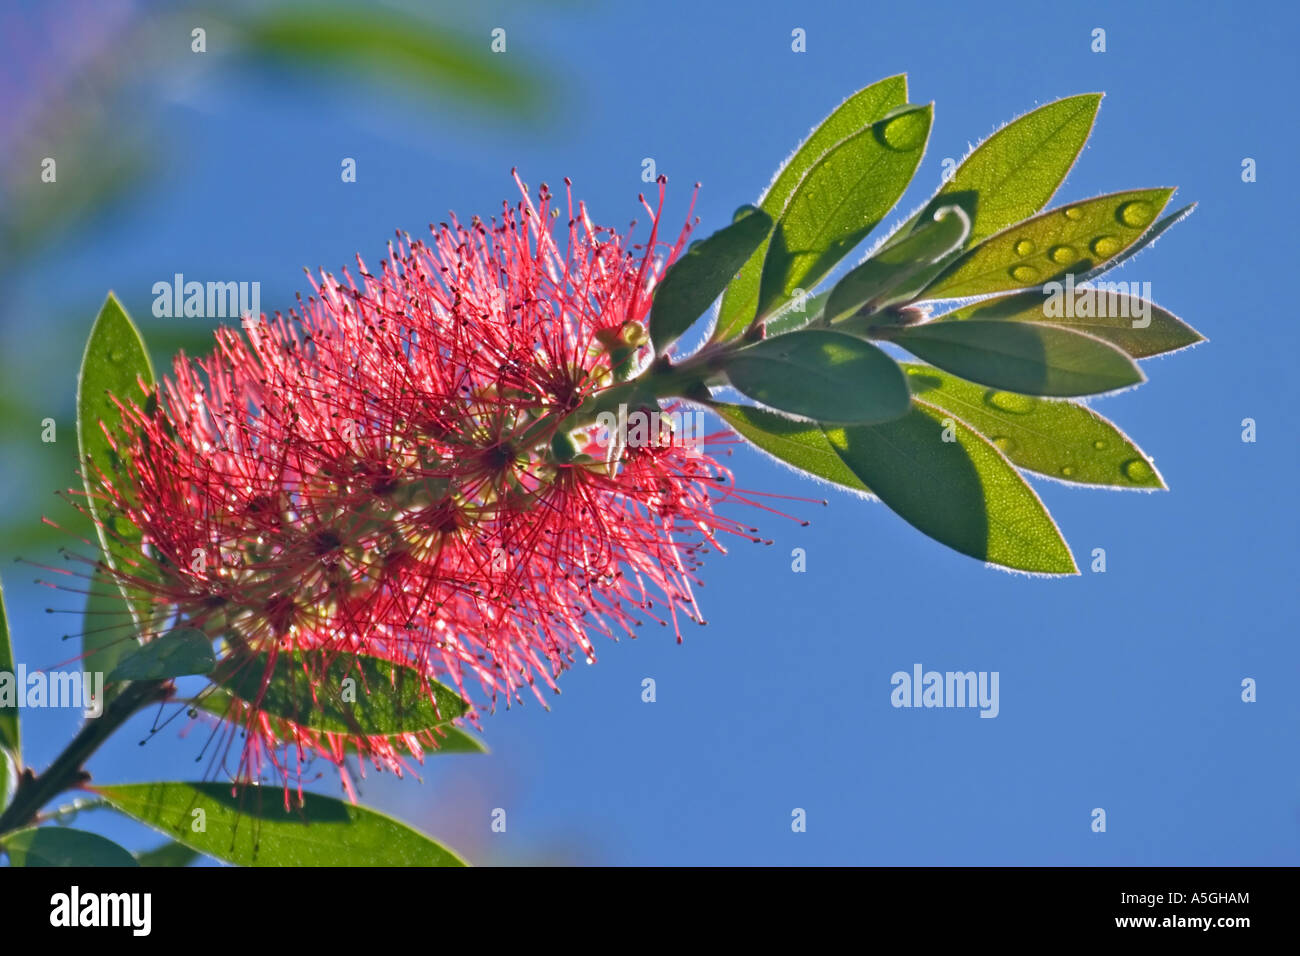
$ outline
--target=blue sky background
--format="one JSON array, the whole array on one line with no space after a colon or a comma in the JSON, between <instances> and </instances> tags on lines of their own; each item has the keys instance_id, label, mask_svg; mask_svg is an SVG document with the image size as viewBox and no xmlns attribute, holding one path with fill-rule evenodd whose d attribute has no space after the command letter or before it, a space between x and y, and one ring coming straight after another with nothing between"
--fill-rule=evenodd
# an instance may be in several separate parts
<instances>
[{"instance_id":1,"label":"blue sky background","mask_svg":"<svg viewBox=\"0 0 1300 956\"><path fill-rule=\"evenodd\" d=\"M1296 8L1289 4L998 4L994 13L966 4L741 3L477 4L457 22L486 46L492 27L507 29L508 53L542 67L554 80L544 109L528 120L387 94L351 81L229 63L136 90L148 118L157 173L109 214L82 223L13 279L0 342L8 366L35 362L51 415L71 407L83 338L108 287L136 314L149 312L152 283L172 277L261 280L264 310L289 307L304 265L338 268L357 252L374 261L395 228L417 232L449 210L490 215L514 195L512 165L533 185L570 176L599 223L621 226L637 215L644 156L670 177L670 223L679 222L697 179L703 236L760 193L781 159L841 98L885 75L909 72L913 102L937 101L931 145L899 212L908 212L938 187L942 165L1012 117L1061 95L1106 91L1095 135L1054 203L1126 188L1177 184L1199 210L1117 276L1151 283L1155 299L1211 339L1197 349L1145 362L1146 386L1095 403L1154 457L1172 491L1146 496L1034 481L1086 571L1072 580L1035 580L987 568L922 537L881 505L829 492L830 507L795 505L811 526L764 519L771 548L742 543L709 561L702 598L709 623L677 646L665 630L601 648L599 664L567 673L549 714L533 702L484 719L492 756L439 757L426 765L423 784L370 778L363 796L482 862L566 861L623 864L1288 864L1300 863L1300 657L1296 645L1296 325L1285 290L1294 283ZM972 710L893 710L889 675L919 662L930 669L1000 671L1001 715L988 721ZM0 540L0 556L19 659L40 667L68 658L67 621L40 613L51 601ZM167 730L140 748L146 717L95 757L90 769L104 782L192 777L199 744ZM732 463L745 487L816 498L827 494L743 448ZM28 759L43 766L75 728L74 714L25 713ZM28 508L23 456L5 455L5 509ZM90 825L135 847L154 840L101 812ZM1106 548L1108 572L1087 573L1092 548ZM358 182L339 182L343 156L357 159ZM488 832L494 807L507 809L507 833ZM1258 703L1240 701L1242 678L1258 680ZM807 550L807 573L791 573L791 548ZM1090 831L1092 808L1106 808L1107 833ZM1107 53L1089 51L1093 28L1107 30ZM807 30L807 53L790 52L793 28ZM1244 417L1258 421L1258 442L1240 441ZM1242 183L1242 158L1257 160L1258 182ZM656 679L658 702L641 702L642 678ZM807 833L791 833L794 807L807 810Z\"/></svg>"}]
</instances>

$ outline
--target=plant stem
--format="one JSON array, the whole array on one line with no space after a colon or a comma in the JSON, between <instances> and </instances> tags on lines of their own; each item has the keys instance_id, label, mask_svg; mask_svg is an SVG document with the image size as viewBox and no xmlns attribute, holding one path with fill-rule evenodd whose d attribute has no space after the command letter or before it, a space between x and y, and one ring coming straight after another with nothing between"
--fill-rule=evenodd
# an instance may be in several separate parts
<instances>
[{"instance_id":1,"label":"plant stem","mask_svg":"<svg viewBox=\"0 0 1300 956\"><path fill-rule=\"evenodd\" d=\"M85 763L98 748L137 711L148 704L165 699L171 693L167 681L138 681L125 685L101 716L89 721L42 774L34 776L29 769L21 776L12 802L0 816L0 835L28 826L35 822L41 808L57 795L84 783L90 777L83 768Z\"/></svg>"}]
</instances>

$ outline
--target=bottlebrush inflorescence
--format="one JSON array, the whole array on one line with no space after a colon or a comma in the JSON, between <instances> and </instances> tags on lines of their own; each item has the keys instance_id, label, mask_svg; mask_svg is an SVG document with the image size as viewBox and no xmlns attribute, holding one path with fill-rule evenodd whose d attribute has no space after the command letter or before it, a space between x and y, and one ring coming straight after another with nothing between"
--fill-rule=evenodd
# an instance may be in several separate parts
<instances>
[{"instance_id":1,"label":"bottlebrush inflorescence","mask_svg":"<svg viewBox=\"0 0 1300 956\"><path fill-rule=\"evenodd\" d=\"M415 669L425 680L450 682L466 698L477 683L491 700L554 681L577 657L594 660L593 637L626 634L645 617L672 626L700 618L692 587L701 553L724 531L752 537L752 530L713 511L719 499L738 497L729 472L707 454L668 435L610 453L609 441L586 411L593 395L651 359L643 325L654 282L683 249L690 223L670 242L659 241L663 182L646 241L592 224L583 205L568 202L567 242L557 241L555 198L547 190L504 209L500 220L442 223L426 243L401 236L378 269L312 279L314 293L289 314L218 332L216 350L201 360L178 356L170 376L146 403L122 403L126 481L97 475L109 510L143 533L131 562L118 562L120 579L151 596L165 626L181 622L225 643L224 673L255 667L266 685L287 658L318 688L335 658L359 654ZM321 732L260 710L263 689L225 702L247 734L239 775L257 775L266 759L288 774L281 744L292 743L296 760L313 751L341 763L350 743L398 770L398 743L416 753L439 740L435 733L386 737Z\"/></svg>"}]
</instances>

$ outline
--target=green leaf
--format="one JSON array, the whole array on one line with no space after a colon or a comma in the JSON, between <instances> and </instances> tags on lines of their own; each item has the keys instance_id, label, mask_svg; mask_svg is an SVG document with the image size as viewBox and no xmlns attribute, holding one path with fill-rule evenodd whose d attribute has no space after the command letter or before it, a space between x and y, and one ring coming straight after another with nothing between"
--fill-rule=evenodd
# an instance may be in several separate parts
<instances>
[{"instance_id":1,"label":"green leaf","mask_svg":"<svg viewBox=\"0 0 1300 956\"><path fill-rule=\"evenodd\" d=\"M790 333L806 327L820 318L830 293L825 292L815 295L808 295L793 301L788 309L778 313L764 323L767 338Z\"/></svg>"},{"instance_id":2,"label":"green leaf","mask_svg":"<svg viewBox=\"0 0 1300 956\"><path fill-rule=\"evenodd\" d=\"M0 747L9 751L17 758L21 752L21 744L19 726L19 712L17 707L0 706ZM2 581L0 584L0 672L15 673L14 658L4 598Z\"/></svg>"},{"instance_id":3,"label":"green leaf","mask_svg":"<svg viewBox=\"0 0 1300 956\"><path fill-rule=\"evenodd\" d=\"M709 406L739 434L760 450L802 472L861 493L870 491L844 463L819 426L811 422L794 420L764 409L713 401Z\"/></svg>"},{"instance_id":4,"label":"green leaf","mask_svg":"<svg viewBox=\"0 0 1300 956\"><path fill-rule=\"evenodd\" d=\"M138 386L137 376L150 386L154 383L153 370L144 344L137 330L114 295L110 292L93 327L83 356L78 385L78 442L88 503L105 560L111 567L127 571L138 570L142 534L120 514L113 513L101 496L95 472L96 466L112 480L122 481L126 474L125 463L113 449L100 424L104 421L112 432L120 434L120 413L108 396L143 402L145 396ZM120 583L138 626L150 621L151 605L148 596Z\"/></svg>"},{"instance_id":5,"label":"green leaf","mask_svg":"<svg viewBox=\"0 0 1300 956\"><path fill-rule=\"evenodd\" d=\"M1138 384L1146 379L1134 362L1120 350L1098 338L1055 326L1012 322L967 320L955 322L930 322L903 328L893 333L890 340L929 363L972 382L1029 395L1070 396L1097 394Z\"/></svg>"},{"instance_id":6,"label":"green leaf","mask_svg":"<svg viewBox=\"0 0 1300 956\"><path fill-rule=\"evenodd\" d=\"M795 151L779 171L759 202L759 207L774 219L784 210L795 188L812 165L837 143L878 121L890 111L906 103L907 95L906 76L900 75L884 79L859 91L847 99L826 118ZM739 271L736 277L723 294L713 338L720 342L738 335L749 323L756 311L762 270L767 248L765 240Z\"/></svg>"},{"instance_id":7,"label":"green leaf","mask_svg":"<svg viewBox=\"0 0 1300 956\"><path fill-rule=\"evenodd\" d=\"M841 141L817 161L802 178L776 223L763 266L756 314L764 316L793 296L796 289L811 290L845 256L862 241L898 201L910 181L923 154L931 128L933 106L906 107Z\"/></svg>"},{"instance_id":8,"label":"green leaf","mask_svg":"<svg viewBox=\"0 0 1300 956\"><path fill-rule=\"evenodd\" d=\"M730 383L744 394L778 410L822 422L871 423L895 419L906 412L910 399L906 382L896 363L877 347L857 337L834 331L820 329L799 331L758 342L729 356L724 369Z\"/></svg>"},{"instance_id":9,"label":"green leaf","mask_svg":"<svg viewBox=\"0 0 1300 956\"><path fill-rule=\"evenodd\" d=\"M140 647L133 618L117 584L102 568L96 568L93 574L83 617L82 651L83 666L87 672L111 675L121 659ZM105 704L117 694L120 688L105 685Z\"/></svg>"},{"instance_id":10,"label":"green leaf","mask_svg":"<svg viewBox=\"0 0 1300 956\"><path fill-rule=\"evenodd\" d=\"M350 71L364 78L399 84L404 89L419 94L440 93L477 101L523 117L547 101L544 79L521 64L520 54L498 55L490 51L488 40L451 31L448 27L390 9L378 10L349 9L338 4L296 4L271 5L236 23L235 44L242 43L257 63L274 58L334 74Z\"/></svg>"},{"instance_id":11,"label":"green leaf","mask_svg":"<svg viewBox=\"0 0 1300 956\"><path fill-rule=\"evenodd\" d=\"M212 640L203 632L195 628L183 627L174 629L135 649L121 659L107 679L112 682L136 680L162 680L191 675L209 674L215 667L216 662L212 647Z\"/></svg>"},{"instance_id":12,"label":"green leaf","mask_svg":"<svg viewBox=\"0 0 1300 956\"><path fill-rule=\"evenodd\" d=\"M126 849L111 841L94 833L63 827L33 827L8 833L0 840L12 866L19 867L134 867L138 865L135 859Z\"/></svg>"},{"instance_id":13,"label":"green leaf","mask_svg":"<svg viewBox=\"0 0 1300 956\"><path fill-rule=\"evenodd\" d=\"M925 299L959 298L1041 286L1044 282L1069 274L1082 275L1099 262L1109 260L1140 239L1172 195L1172 187L1125 191L1101 196L1049 211L1014 225L985 240L949 267L923 294Z\"/></svg>"},{"instance_id":14,"label":"green leaf","mask_svg":"<svg viewBox=\"0 0 1300 956\"><path fill-rule=\"evenodd\" d=\"M139 866L152 868L165 867L186 867L202 855L195 850L182 844L170 840L150 850L137 853L135 857Z\"/></svg>"},{"instance_id":15,"label":"green leaf","mask_svg":"<svg viewBox=\"0 0 1300 956\"><path fill-rule=\"evenodd\" d=\"M892 247L884 248L848 273L836 284L829 297L824 312L826 321L832 323L849 316L864 307L871 309L886 299L890 293L961 245L969 231L969 219L958 206L945 206L936 211L931 221L914 231L905 239Z\"/></svg>"},{"instance_id":16,"label":"green leaf","mask_svg":"<svg viewBox=\"0 0 1300 956\"><path fill-rule=\"evenodd\" d=\"M890 508L921 532L962 553L1011 569L1047 574L1074 574L1078 570L1067 546L1043 504L1021 476L994 446L951 413L915 399L910 413L901 419L876 426L824 430L845 465Z\"/></svg>"},{"instance_id":17,"label":"green leaf","mask_svg":"<svg viewBox=\"0 0 1300 956\"><path fill-rule=\"evenodd\" d=\"M1085 406L1072 402L1048 400L990 389L964 381L932 367L908 363L904 367L914 394L928 403L952 413L989 439L1015 466L1072 483L1150 490L1166 488L1152 461L1112 423Z\"/></svg>"},{"instance_id":18,"label":"green leaf","mask_svg":"<svg viewBox=\"0 0 1300 956\"><path fill-rule=\"evenodd\" d=\"M0 810L7 807L17 787L18 772L14 757L8 748L0 745Z\"/></svg>"},{"instance_id":19,"label":"green leaf","mask_svg":"<svg viewBox=\"0 0 1300 956\"><path fill-rule=\"evenodd\" d=\"M751 205L738 209L731 225L690 246L685 255L670 267L655 291L650 317L650 334L657 354L661 354L703 314L758 247L765 242L773 226L772 218L764 211Z\"/></svg>"},{"instance_id":20,"label":"green leaf","mask_svg":"<svg viewBox=\"0 0 1300 956\"><path fill-rule=\"evenodd\" d=\"M973 224L966 244L971 245L1039 211L1047 203L1068 174L1091 132L1103 94L1093 93L1073 96L1046 104L1010 122L980 144L962 162L932 200L894 235L900 240L917 225L943 205L956 204L965 209Z\"/></svg>"},{"instance_id":21,"label":"green leaf","mask_svg":"<svg viewBox=\"0 0 1300 956\"><path fill-rule=\"evenodd\" d=\"M1041 289L986 300L936 317L937 322L974 320L1043 323L1083 332L1108 342L1135 358L1143 358L1178 350L1205 340L1202 336L1165 309L1136 295L1123 291L1124 284L1093 281L1093 296L1076 289L1069 296L1063 287L1054 303ZM1098 311L1104 294L1106 316L1080 314Z\"/></svg>"},{"instance_id":22,"label":"green leaf","mask_svg":"<svg viewBox=\"0 0 1300 956\"><path fill-rule=\"evenodd\" d=\"M257 702L257 710L320 731L344 734L391 735L417 732L448 723L468 711L466 702L446 686L426 678L413 668L368 656L314 651L277 655L269 684L262 693L267 671L267 657L263 654L224 663L214 680L233 695L248 703Z\"/></svg>"},{"instance_id":23,"label":"green leaf","mask_svg":"<svg viewBox=\"0 0 1300 956\"><path fill-rule=\"evenodd\" d=\"M200 853L243 866L464 866L459 856L401 822L378 812L314 793L303 793L301 803L286 811L282 789L251 786L233 792L230 783L160 782L95 787L96 791L118 810Z\"/></svg>"}]
</instances>

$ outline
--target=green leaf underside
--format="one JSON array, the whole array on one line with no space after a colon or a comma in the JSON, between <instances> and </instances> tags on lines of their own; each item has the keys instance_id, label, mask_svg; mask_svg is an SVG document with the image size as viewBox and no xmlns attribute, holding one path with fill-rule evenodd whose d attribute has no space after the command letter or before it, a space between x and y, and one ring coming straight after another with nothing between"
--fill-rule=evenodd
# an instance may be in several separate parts
<instances>
[{"instance_id":1,"label":"green leaf underside","mask_svg":"<svg viewBox=\"0 0 1300 956\"><path fill-rule=\"evenodd\" d=\"M872 493L913 527L959 552L1009 568L1047 574L1074 574L1078 570L1058 529L1035 493L998 450L953 414L915 399L908 415L883 425L822 429L810 423L794 422L760 409L716 403L713 410L752 444L789 465L855 491ZM943 441L946 418L951 423L953 442Z\"/></svg>"},{"instance_id":2,"label":"green leaf underside","mask_svg":"<svg viewBox=\"0 0 1300 956\"><path fill-rule=\"evenodd\" d=\"M313 793L304 793L302 803L285 810L283 791L277 787L247 787L233 792L230 783L162 782L94 787L115 809L201 853L243 866L459 866L464 864L453 852L399 821L369 809ZM203 810L204 828L196 830L197 810Z\"/></svg>"},{"instance_id":3,"label":"green leaf underside","mask_svg":"<svg viewBox=\"0 0 1300 956\"><path fill-rule=\"evenodd\" d=\"M969 381L1027 395L1072 396L1098 394L1137 384L1145 380L1140 370L1126 354L1101 339L1052 325L1009 322L968 320L957 322L929 322L900 329L891 340L926 362Z\"/></svg>"},{"instance_id":4,"label":"green leaf underside","mask_svg":"<svg viewBox=\"0 0 1300 956\"><path fill-rule=\"evenodd\" d=\"M897 202L916 171L928 140L934 109L929 105L900 111L852 135L833 147L809 169L778 219L767 249L760 282L757 315L765 315L791 298L797 288L810 292L843 257L862 241Z\"/></svg>"},{"instance_id":5,"label":"green leaf underside","mask_svg":"<svg viewBox=\"0 0 1300 956\"><path fill-rule=\"evenodd\" d=\"M19 713L17 707L0 706L0 746L8 750L17 757L20 753ZM0 583L0 672L14 673L15 669L11 637L7 617L2 583ZM4 773L4 768L0 766L0 773Z\"/></svg>"},{"instance_id":6,"label":"green leaf underside","mask_svg":"<svg viewBox=\"0 0 1300 956\"><path fill-rule=\"evenodd\" d=\"M855 491L866 493L871 492L842 461L827 437L816 423L791 419L762 408L713 401L710 407L744 438L761 450L801 471Z\"/></svg>"},{"instance_id":7,"label":"green leaf underside","mask_svg":"<svg viewBox=\"0 0 1300 956\"><path fill-rule=\"evenodd\" d=\"M892 510L920 531L959 552L1008 568L1044 574L1077 574L1076 565L1056 525L1032 489L998 449L951 413L915 399L911 411L901 419L876 426L825 430L833 448L855 475ZM954 441L942 440L946 428Z\"/></svg>"},{"instance_id":8,"label":"green leaf underside","mask_svg":"<svg viewBox=\"0 0 1300 956\"><path fill-rule=\"evenodd\" d=\"M944 204L962 205L973 223L966 245L972 245L1012 224L1035 214L1047 203L1068 174L1092 130L1102 95L1094 93L1074 96L1048 103L1008 123L981 143L963 161L931 201L898 231L899 238Z\"/></svg>"},{"instance_id":9,"label":"green leaf underside","mask_svg":"<svg viewBox=\"0 0 1300 956\"><path fill-rule=\"evenodd\" d=\"M910 398L905 380L896 363L879 348L857 337L834 331L820 329L800 331L761 341L730 356L724 369L731 384L746 395L770 407L817 421L867 423L891 420L906 412Z\"/></svg>"},{"instance_id":10,"label":"green leaf underside","mask_svg":"<svg viewBox=\"0 0 1300 956\"><path fill-rule=\"evenodd\" d=\"M1004 392L970 383L927 366L908 363L903 366L914 394L930 404L946 410L986 437L1016 466L1063 481L1120 488L1163 489L1165 485L1150 459L1113 424L1084 405Z\"/></svg>"},{"instance_id":11,"label":"green leaf underside","mask_svg":"<svg viewBox=\"0 0 1300 956\"><path fill-rule=\"evenodd\" d=\"M846 274L834 287L825 306L826 321L833 323L852 314L866 304L883 300L891 292L962 244L969 228L969 221L960 207L943 207L934 213L934 218L894 246L881 248L875 255Z\"/></svg>"},{"instance_id":12,"label":"green leaf underside","mask_svg":"<svg viewBox=\"0 0 1300 956\"><path fill-rule=\"evenodd\" d=\"M77 425L79 448L89 508L94 519L104 558L110 566L128 571L133 570L133 561L138 563L141 533L121 515L112 513L97 495L96 467L116 483L122 484L126 476L125 465L111 447L100 426L101 420L119 433L120 413L109 397L110 393L123 401L143 402L145 397L137 383L137 376L150 386L155 380L148 354L140 335L114 295L110 293L93 326L83 357L78 386ZM146 594L122 584L123 592L139 625L149 621L152 604Z\"/></svg>"},{"instance_id":13,"label":"green leaf underside","mask_svg":"<svg viewBox=\"0 0 1300 956\"><path fill-rule=\"evenodd\" d=\"M467 712L466 702L444 685L426 679L415 669L369 656L315 652L278 654L269 684L257 707L260 711L318 731L375 736L415 733L447 723ZM219 667L215 682L246 703L255 703L262 692L268 657L258 654L243 660L232 674L228 662Z\"/></svg>"},{"instance_id":14,"label":"green leaf underside","mask_svg":"<svg viewBox=\"0 0 1300 956\"><path fill-rule=\"evenodd\" d=\"M1009 321L1048 324L1082 332L1104 340L1139 359L1178 350L1205 340L1201 335L1168 311L1136 295L1122 291L1125 286L1093 280L1094 294L1075 289L1073 306L1067 304L1064 289L1057 298L1060 308L1049 304L1049 296L1042 290L1034 290L986 300L938 316L935 321ZM1086 304L1088 312L1105 311L1106 315L1081 315ZM1147 323L1138 328L1135 323ZM1050 307L1054 314L1046 314Z\"/></svg>"},{"instance_id":15,"label":"green leaf underside","mask_svg":"<svg viewBox=\"0 0 1300 956\"><path fill-rule=\"evenodd\" d=\"M1172 196L1172 187L1124 191L1093 198L1054 209L1007 228L986 239L955 262L924 291L925 299L958 298L996 293L1040 286L1045 282L1071 274L1080 277L1099 263L1112 259L1140 239Z\"/></svg>"},{"instance_id":16,"label":"green leaf underside","mask_svg":"<svg viewBox=\"0 0 1300 956\"><path fill-rule=\"evenodd\" d=\"M881 119L889 111L905 104L907 96L906 76L899 75L884 79L861 90L846 100L825 119L798 148L777 174L758 205L774 219L781 214L795 188L811 166L838 142ZM765 240L741 269L723 293L713 339L719 341L731 338L743 331L756 312L762 270L767 248Z\"/></svg>"},{"instance_id":17,"label":"green leaf underside","mask_svg":"<svg viewBox=\"0 0 1300 956\"><path fill-rule=\"evenodd\" d=\"M486 754L491 752L489 747L477 736L450 723L442 723L433 729L437 742L436 748L424 743L423 756L460 754ZM202 695L190 701L190 705L222 719L228 718L231 713L232 696L222 689L211 684ZM354 738L350 737L343 743L348 753L358 753ZM404 744L399 735L393 735L388 738L396 747Z\"/></svg>"},{"instance_id":18,"label":"green leaf underside","mask_svg":"<svg viewBox=\"0 0 1300 956\"><path fill-rule=\"evenodd\" d=\"M211 639L201 631L193 628L176 628L133 650L122 658L107 679L113 682L133 680L161 680L209 673L216 665Z\"/></svg>"},{"instance_id":19,"label":"green leaf underside","mask_svg":"<svg viewBox=\"0 0 1300 956\"><path fill-rule=\"evenodd\" d=\"M825 292L815 295L808 295L802 300L802 309L797 301L788 309L779 313L765 322L765 327L767 338L790 333L806 327L821 316L830 293Z\"/></svg>"},{"instance_id":20,"label":"green leaf underside","mask_svg":"<svg viewBox=\"0 0 1300 956\"><path fill-rule=\"evenodd\" d=\"M135 637L136 629L129 609L115 581L102 568L96 568L93 574L83 617L82 658L84 670L93 673L98 672L111 675L121 660L140 647ZM105 685L105 704L116 695L120 688Z\"/></svg>"},{"instance_id":21,"label":"green leaf underside","mask_svg":"<svg viewBox=\"0 0 1300 956\"><path fill-rule=\"evenodd\" d=\"M9 833L3 837L3 846L13 867L134 867L138 865L136 859L123 847L97 834L65 827L33 827Z\"/></svg>"},{"instance_id":22,"label":"green leaf underside","mask_svg":"<svg viewBox=\"0 0 1300 956\"><path fill-rule=\"evenodd\" d=\"M136 854L135 857L139 866L152 868L173 867L184 867L198 859L201 855L198 851L179 843L172 841L167 841L159 846Z\"/></svg>"},{"instance_id":23,"label":"green leaf underside","mask_svg":"<svg viewBox=\"0 0 1300 956\"><path fill-rule=\"evenodd\" d=\"M661 354L702 315L758 247L765 242L773 224L771 217L764 211L751 207L742 207L731 224L693 245L667 272L655 291L650 316L650 335L657 353Z\"/></svg>"}]
</instances>

